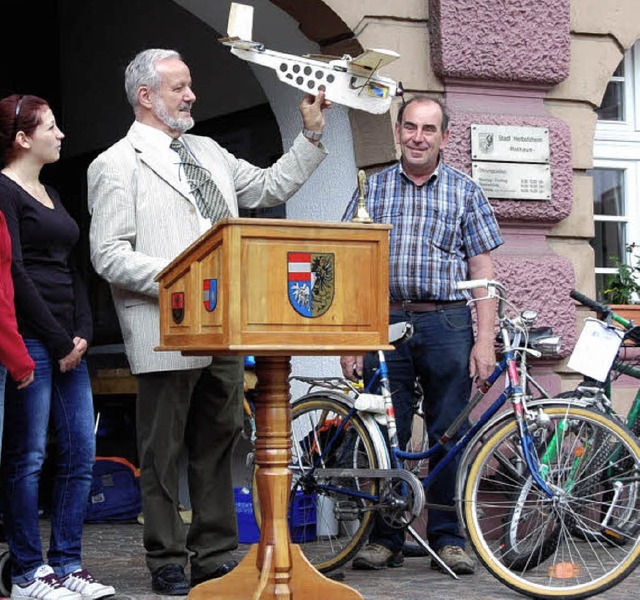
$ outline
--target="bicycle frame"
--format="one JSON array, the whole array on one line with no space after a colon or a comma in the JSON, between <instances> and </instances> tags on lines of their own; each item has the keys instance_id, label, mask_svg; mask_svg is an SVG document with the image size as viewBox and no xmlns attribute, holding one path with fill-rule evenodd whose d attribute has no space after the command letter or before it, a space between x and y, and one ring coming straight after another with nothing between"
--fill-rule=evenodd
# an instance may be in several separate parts
<instances>
[{"instance_id":1,"label":"bicycle frame","mask_svg":"<svg viewBox=\"0 0 640 600\"><path fill-rule=\"evenodd\" d=\"M623 374L637 380L640 380L640 369L626 363L622 360L617 359L614 363L613 368L618 373ZM640 388L639 388L628 412L626 423L629 427L633 428L633 426L640 417ZM609 377L605 385L605 392L610 399L611 396L611 382Z\"/></svg>"},{"instance_id":2,"label":"bicycle frame","mask_svg":"<svg viewBox=\"0 0 640 600\"><path fill-rule=\"evenodd\" d=\"M590 399L604 412L614 415L622 421L622 417L614 413L611 400L612 394L612 385L611 376L608 376L604 383L586 379L575 389L583 395L582 396ZM616 359L611 367L611 371L621 375L625 375L633 379L640 380L640 369L627 363L622 359ZM640 417L640 387L639 387L624 421L627 426L633 430L635 425Z\"/></svg>"},{"instance_id":3,"label":"bicycle frame","mask_svg":"<svg viewBox=\"0 0 640 600\"><path fill-rule=\"evenodd\" d=\"M525 461L536 482L550 498L554 494L544 481L532 452L533 442L530 432L524 425L523 393L520 382L514 351L510 347L485 383L472 398L465 409L435 445L422 453L403 452L399 447L395 428L389 431L389 435L394 467L401 468L402 461L407 459L416 460L428 459L438 452L445 451L443 457L422 481L422 485L426 489L446 466L463 450L475 436L499 411L509 399L512 403L515 417L519 424L519 432ZM467 421L471 413L480 403L496 381L506 372L509 382L506 388L480 416L454 445L447 448L448 443ZM394 407L385 403L387 415ZM380 369L386 371L386 363L382 361Z\"/></svg>"},{"instance_id":4,"label":"bicycle frame","mask_svg":"<svg viewBox=\"0 0 640 600\"><path fill-rule=\"evenodd\" d=\"M480 389L473 396L465 409L433 447L424 452L419 453L402 451L399 447L395 418L395 414L388 383L388 369L383 351L378 352L379 366L365 388L366 394L381 387L384 402L392 468L398 471L403 470L402 460L419 460L428 459L438 452L445 452L438 463L421 482L423 488L427 489L442 470L461 453L490 420L495 416L508 400L512 402L513 414L518 424L518 431L525 461L534 481L550 499L555 494L546 483L534 455L533 439L524 421L524 394L521 384L517 361L517 352L522 336L521 332L516 332L511 342L503 304L504 289L502 295L498 295L500 327L504 346L503 357ZM472 411L477 407L494 384L506 372L508 382L504 390L467 430L453 447L449 443L455 435L467 422ZM339 425L319 456L310 472L321 467L325 455L331 452L333 445L358 409L354 407ZM359 490L348 489L349 494L355 497L364 498L375 502L379 499ZM346 490L327 484L318 484L321 488L337 492ZM390 471L381 469L379 477L390 478ZM502 287L495 282L489 282L494 286Z\"/></svg>"}]
</instances>

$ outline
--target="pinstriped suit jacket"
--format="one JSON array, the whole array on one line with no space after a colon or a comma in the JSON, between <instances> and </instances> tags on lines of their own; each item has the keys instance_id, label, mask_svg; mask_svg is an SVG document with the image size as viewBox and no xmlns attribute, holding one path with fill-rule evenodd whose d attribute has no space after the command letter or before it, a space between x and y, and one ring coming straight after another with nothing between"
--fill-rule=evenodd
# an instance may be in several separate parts
<instances>
[{"instance_id":1,"label":"pinstriped suit jacket","mask_svg":"<svg viewBox=\"0 0 640 600\"><path fill-rule=\"evenodd\" d=\"M159 324L158 285L153 278L183 250L201 235L194 205L185 194L176 174L169 173L158 158L156 148L133 126L126 136L97 157L88 168L88 203L91 216L90 235L91 260L96 272L109 283L123 336L127 356L133 373L199 368L207 366L212 360L207 357L184 357L178 352L158 352L153 350L159 343ZM268 169L261 169L235 157L209 138L187 134L182 136L202 166L210 171L234 216L238 216L238 207L250 208L274 206L288 200L310 176L326 156L324 149L314 146L299 134L292 147L278 162Z\"/></svg>"}]
</instances>

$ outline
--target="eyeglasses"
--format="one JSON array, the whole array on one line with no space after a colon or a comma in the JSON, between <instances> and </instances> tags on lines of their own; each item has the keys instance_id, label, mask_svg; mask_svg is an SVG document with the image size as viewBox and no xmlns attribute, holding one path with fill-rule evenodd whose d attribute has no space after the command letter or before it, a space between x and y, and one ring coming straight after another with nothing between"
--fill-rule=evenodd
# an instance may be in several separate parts
<instances>
[{"instance_id":1,"label":"eyeglasses","mask_svg":"<svg viewBox=\"0 0 640 600\"><path fill-rule=\"evenodd\" d=\"M16 104L15 114L14 118L13 127L13 132L11 138L12 142L14 140L17 134L18 130L18 121L22 104L24 97L25 96L21 95L18 100Z\"/></svg>"}]
</instances>

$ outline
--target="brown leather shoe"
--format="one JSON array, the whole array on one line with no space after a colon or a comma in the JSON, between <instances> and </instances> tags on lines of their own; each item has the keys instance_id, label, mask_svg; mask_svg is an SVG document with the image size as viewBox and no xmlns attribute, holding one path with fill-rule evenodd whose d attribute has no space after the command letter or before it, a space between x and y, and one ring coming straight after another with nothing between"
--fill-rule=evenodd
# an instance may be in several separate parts
<instances>
[{"instance_id":1,"label":"brown leather shoe","mask_svg":"<svg viewBox=\"0 0 640 600\"><path fill-rule=\"evenodd\" d=\"M374 543L370 543L358 552L352 563L352 568L358 570L379 570L388 567L401 567L404 563L404 557L401 551L395 552L380 544Z\"/></svg>"},{"instance_id":2,"label":"brown leather shoe","mask_svg":"<svg viewBox=\"0 0 640 600\"><path fill-rule=\"evenodd\" d=\"M436 551L441 560L457 575L472 574L475 572L475 565L473 561L468 555L463 548L453 545L446 545ZM431 564L431 568L437 570L444 570L436 561L432 559Z\"/></svg>"}]
</instances>

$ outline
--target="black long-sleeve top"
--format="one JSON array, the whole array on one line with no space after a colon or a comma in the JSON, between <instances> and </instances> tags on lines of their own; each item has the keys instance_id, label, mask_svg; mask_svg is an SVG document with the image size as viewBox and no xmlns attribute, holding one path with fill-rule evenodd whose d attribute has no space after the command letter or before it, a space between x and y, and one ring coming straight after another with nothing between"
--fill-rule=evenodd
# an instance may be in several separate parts
<instances>
[{"instance_id":1,"label":"black long-sleeve top","mask_svg":"<svg viewBox=\"0 0 640 600\"><path fill-rule=\"evenodd\" d=\"M23 338L36 338L43 342L55 359L60 360L74 349L73 337L77 336L86 339L90 344L92 336L92 324L91 313L85 287L74 265L72 253L79 238L79 227L63 206L55 189L45 186L54 205L53 209L46 207L10 178L0 173L0 209L4 213L12 242L13 261L12 270L15 292L16 312L19 330Z\"/></svg>"}]
</instances>

